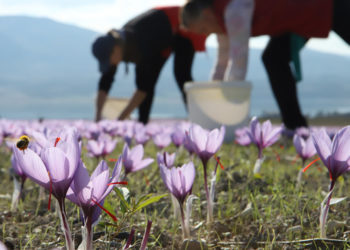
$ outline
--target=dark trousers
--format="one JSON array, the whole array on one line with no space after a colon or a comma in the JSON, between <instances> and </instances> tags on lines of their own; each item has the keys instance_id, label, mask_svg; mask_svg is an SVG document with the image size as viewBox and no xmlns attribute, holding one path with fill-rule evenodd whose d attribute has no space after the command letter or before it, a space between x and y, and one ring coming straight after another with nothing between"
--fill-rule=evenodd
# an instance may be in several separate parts
<instances>
[{"instance_id":1,"label":"dark trousers","mask_svg":"<svg viewBox=\"0 0 350 250\"><path fill-rule=\"evenodd\" d=\"M307 127L307 122L301 111L298 99L296 82L290 66L291 59L290 48L290 32L282 35L271 37L269 42L263 53L262 59L266 69L272 90L280 110L283 123L289 129L295 129L299 127ZM333 25L332 29L345 41L350 45L350 0L334 0L334 8Z\"/></svg>"},{"instance_id":2,"label":"dark trousers","mask_svg":"<svg viewBox=\"0 0 350 250\"><path fill-rule=\"evenodd\" d=\"M156 55L148 60L136 65L136 82L138 89L145 91L147 95L145 99L141 104L138 110L139 116L139 121L145 124L149 121L150 114L155 90L155 86L162 68L167 59L158 55ZM191 72L194 55L195 52L191 41L188 39L178 35L179 36L174 36L174 39L172 49L174 53L174 73L177 84L182 96L184 102L186 105L186 96L184 90L184 84L188 81L192 81L192 77Z\"/></svg>"}]
</instances>

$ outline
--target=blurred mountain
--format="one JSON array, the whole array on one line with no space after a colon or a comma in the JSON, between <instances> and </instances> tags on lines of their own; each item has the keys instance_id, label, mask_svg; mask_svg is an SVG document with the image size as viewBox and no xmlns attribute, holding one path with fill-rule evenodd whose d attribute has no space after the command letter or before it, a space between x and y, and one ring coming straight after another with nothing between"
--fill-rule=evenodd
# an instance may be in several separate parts
<instances>
[{"instance_id":1,"label":"blurred mountain","mask_svg":"<svg viewBox=\"0 0 350 250\"><path fill-rule=\"evenodd\" d=\"M97 70L97 63L91 53L91 44L99 33L71 25L56 22L50 19L21 16L2 16L0 22L0 116L10 118L25 119L42 117L51 118L78 118L93 119L94 102L99 74ZM307 49L302 52L302 64L305 80L299 84L299 91L303 110L307 113L314 114L320 111L326 112L335 111L346 112L350 111L350 88L348 70L350 58L329 54L321 53ZM171 57L166 64L158 81L156 98L152 111L152 116L163 117L184 117L186 113L179 94L173 75L173 61ZM253 83L252 102L252 113L258 115L266 112L271 113L277 112L277 107L271 92L266 74L261 61L261 50L251 49L248 78ZM125 73L124 66L120 64L110 96L126 97L130 96L134 90L134 66L130 64L129 74ZM194 80L203 81L207 80L216 56L216 48L208 48L206 53L200 53L196 55L193 67Z\"/></svg>"}]
</instances>

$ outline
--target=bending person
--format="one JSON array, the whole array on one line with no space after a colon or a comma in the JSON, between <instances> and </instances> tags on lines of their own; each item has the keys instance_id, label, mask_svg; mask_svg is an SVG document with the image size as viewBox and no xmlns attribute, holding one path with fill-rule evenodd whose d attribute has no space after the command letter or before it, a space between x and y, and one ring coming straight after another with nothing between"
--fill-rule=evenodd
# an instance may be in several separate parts
<instances>
[{"instance_id":1,"label":"bending person","mask_svg":"<svg viewBox=\"0 0 350 250\"><path fill-rule=\"evenodd\" d=\"M172 52L174 52L174 72L177 83L185 103L186 99L183 87L186 81L192 81L191 69L195 51L204 51L206 36L192 33L184 30L180 28L179 17L180 6L174 6L170 7L161 7L150 10L136 17L125 24L121 30L111 30L107 34L96 39L92 47L93 54L98 59L101 76L99 82L98 93L96 103L96 112L95 121L101 120L101 113L114 79L118 64L122 61L135 63L136 85L137 89L130 100L128 104L119 117L122 120L128 117L134 109L138 107L139 115L139 121L146 123L148 122L153 99L155 86L160 72L164 64Z\"/></svg>"},{"instance_id":2,"label":"bending person","mask_svg":"<svg viewBox=\"0 0 350 250\"><path fill-rule=\"evenodd\" d=\"M294 129L298 127L307 126L306 120L302 114L298 101L296 84L298 69L298 51L309 38L316 37L324 38L328 36L330 30L332 29L349 44L350 40L350 0L304 0L300 1L286 0L190 0L183 8L181 15L183 24L191 31L204 34L217 33L219 48L218 59L212 77L214 79L231 81L232 80L245 80L247 68L249 45L249 38L253 36L270 35L270 40L263 54L263 61L269 77L270 84L280 110L283 122L287 128ZM294 67L289 63L294 61Z\"/></svg>"}]
</instances>

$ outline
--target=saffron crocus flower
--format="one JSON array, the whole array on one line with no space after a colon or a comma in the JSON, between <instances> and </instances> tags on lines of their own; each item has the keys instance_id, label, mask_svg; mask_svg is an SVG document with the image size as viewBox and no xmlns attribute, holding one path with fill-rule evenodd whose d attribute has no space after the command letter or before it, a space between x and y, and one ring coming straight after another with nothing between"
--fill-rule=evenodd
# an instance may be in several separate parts
<instances>
[{"instance_id":1,"label":"saffron crocus flower","mask_svg":"<svg viewBox=\"0 0 350 250\"><path fill-rule=\"evenodd\" d=\"M350 170L350 126L342 128L339 132L337 132L332 142L325 129L315 132L312 135L316 150L322 161L327 168L328 169L331 181L330 184L329 192L325 200L321 205L320 226L320 234L321 238L326 238L326 222L331 199L335 183L339 176ZM326 205L322 204L326 203Z\"/></svg>"},{"instance_id":2,"label":"saffron crocus flower","mask_svg":"<svg viewBox=\"0 0 350 250\"><path fill-rule=\"evenodd\" d=\"M195 177L195 168L192 162L187 163L189 164L185 164L181 167L175 167L169 168L164 164L159 164L161 176L165 185L172 195L176 198L178 202L180 207L181 217L181 221L184 238L190 237L190 232L188 227L185 227L185 219L183 207L186 197L191 193L193 184Z\"/></svg>"},{"instance_id":3,"label":"saffron crocus flower","mask_svg":"<svg viewBox=\"0 0 350 250\"><path fill-rule=\"evenodd\" d=\"M209 159L214 156L214 154L218 151L222 144L224 139L225 133L225 127L221 125L220 131L219 129L215 129L210 132L204 129L200 125L193 124L189 131L189 137L191 141L194 151L198 156L204 164L202 165L206 165Z\"/></svg>"},{"instance_id":4,"label":"saffron crocus flower","mask_svg":"<svg viewBox=\"0 0 350 250\"><path fill-rule=\"evenodd\" d=\"M169 168L169 169L175 166L174 163L175 163L176 153L170 154L166 152L162 153L157 152L157 158L158 166L163 165ZM177 199L172 195L171 194L171 198L173 206L174 217L176 218L180 218L180 208Z\"/></svg>"},{"instance_id":5,"label":"saffron crocus flower","mask_svg":"<svg viewBox=\"0 0 350 250\"><path fill-rule=\"evenodd\" d=\"M256 163L254 167L254 174L258 174L260 171L261 165L264 159L263 156L263 149L272 145L279 139L283 128L284 127L280 126L273 128L271 122L268 120L261 124L259 122L257 118L253 117L250 123L250 128L249 135L253 143L257 146L258 150L258 158Z\"/></svg>"},{"instance_id":6,"label":"saffron crocus flower","mask_svg":"<svg viewBox=\"0 0 350 250\"><path fill-rule=\"evenodd\" d=\"M251 137L249 135L249 131L250 131L248 127L244 127L240 129L237 129L235 132L235 142L240 145L245 146L246 146L252 143Z\"/></svg>"},{"instance_id":7,"label":"saffron crocus flower","mask_svg":"<svg viewBox=\"0 0 350 250\"><path fill-rule=\"evenodd\" d=\"M302 167L299 172L298 174L297 181L297 187L299 187L301 183L302 176L303 170L306 160L310 158L316 154L316 150L314 145L313 140L311 136L309 137L305 140L301 135L297 134L295 134L293 138L293 142L296 150L298 154L302 160Z\"/></svg>"},{"instance_id":8,"label":"saffron crocus flower","mask_svg":"<svg viewBox=\"0 0 350 250\"><path fill-rule=\"evenodd\" d=\"M117 140L110 137L104 134L105 135L100 135L97 140L89 140L87 143L87 149L90 156L93 156L97 158L102 157L104 158L105 157L111 153L112 153L116 146L117 142Z\"/></svg>"},{"instance_id":9,"label":"saffron crocus flower","mask_svg":"<svg viewBox=\"0 0 350 250\"><path fill-rule=\"evenodd\" d=\"M177 153L170 154L166 152L162 153L157 152L157 159L158 165L160 165L162 164L168 167L169 168L173 167L175 162L176 154Z\"/></svg>"},{"instance_id":10,"label":"saffron crocus flower","mask_svg":"<svg viewBox=\"0 0 350 250\"><path fill-rule=\"evenodd\" d=\"M14 156L17 162L21 167L24 173L32 180L50 191L50 195L52 194L58 201L60 209L61 222L63 223L62 228L66 238L67 249L74 249L74 244L71 238L71 235L66 216L65 209L65 205L64 201L66 196L67 191L72 181L79 163L80 157L80 148L75 130L70 130L67 136L67 140L63 141L57 138L54 144L49 147L42 149L40 156L28 147L25 151L20 151L17 147L13 147Z\"/></svg>"},{"instance_id":11,"label":"saffron crocus flower","mask_svg":"<svg viewBox=\"0 0 350 250\"><path fill-rule=\"evenodd\" d=\"M171 139L174 145L178 148L184 143L186 135L184 131L179 128L176 128L171 135Z\"/></svg>"},{"instance_id":12,"label":"saffron crocus flower","mask_svg":"<svg viewBox=\"0 0 350 250\"><path fill-rule=\"evenodd\" d=\"M150 158L142 159L144 155L144 150L142 145L138 145L133 148L132 147L131 151L126 143L124 146L122 157L123 157L123 163L125 170L125 176L130 173L133 172L140 170L146 167L151 164L154 160Z\"/></svg>"},{"instance_id":13,"label":"saffron crocus flower","mask_svg":"<svg viewBox=\"0 0 350 250\"><path fill-rule=\"evenodd\" d=\"M83 162L81 160L77 172L69 189L67 194L67 198L79 206L83 210L84 224L85 226L83 231L85 235L84 239L85 249L89 250L92 249L92 232L94 224L97 220L101 211L100 206L102 205L105 198L112 190L115 184L112 184L119 181L122 164L122 158L119 158L110 177L108 166L105 161L101 161L90 177L88 172Z\"/></svg>"},{"instance_id":14,"label":"saffron crocus flower","mask_svg":"<svg viewBox=\"0 0 350 250\"><path fill-rule=\"evenodd\" d=\"M207 180L207 164L210 158L214 156L214 154L218 151L222 144L224 139L225 132L225 128L223 125L220 129L215 129L209 132L198 125L193 124L190 129L188 135L195 153L196 153L201 160L203 165L204 177L204 182L206 194L207 204L207 222L210 223L213 221L213 205L210 198Z\"/></svg>"}]
</instances>

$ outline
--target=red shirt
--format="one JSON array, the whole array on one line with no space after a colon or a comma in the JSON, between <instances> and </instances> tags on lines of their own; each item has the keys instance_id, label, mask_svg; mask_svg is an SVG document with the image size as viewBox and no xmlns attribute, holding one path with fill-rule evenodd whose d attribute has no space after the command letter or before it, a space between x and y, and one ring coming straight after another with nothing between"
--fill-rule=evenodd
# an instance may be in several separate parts
<instances>
[{"instance_id":1,"label":"red shirt","mask_svg":"<svg viewBox=\"0 0 350 250\"><path fill-rule=\"evenodd\" d=\"M195 51L205 51L205 43L207 36L205 35L194 33L181 28L180 25L179 15L180 7L178 6L168 6L164 7L156 7L155 9L164 11L165 13L168 17L174 34L178 34L182 36L191 40L193 47Z\"/></svg>"},{"instance_id":2,"label":"red shirt","mask_svg":"<svg viewBox=\"0 0 350 250\"><path fill-rule=\"evenodd\" d=\"M255 0L255 4L254 9L251 32L252 36L269 35L275 36L288 32L293 32L305 37L327 37L332 25L333 9L333 0ZM219 23L226 33L226 27L224 19L224 14L227 4L232 0L214 0L213 9Z\"/></svg>"}]
</instances>

